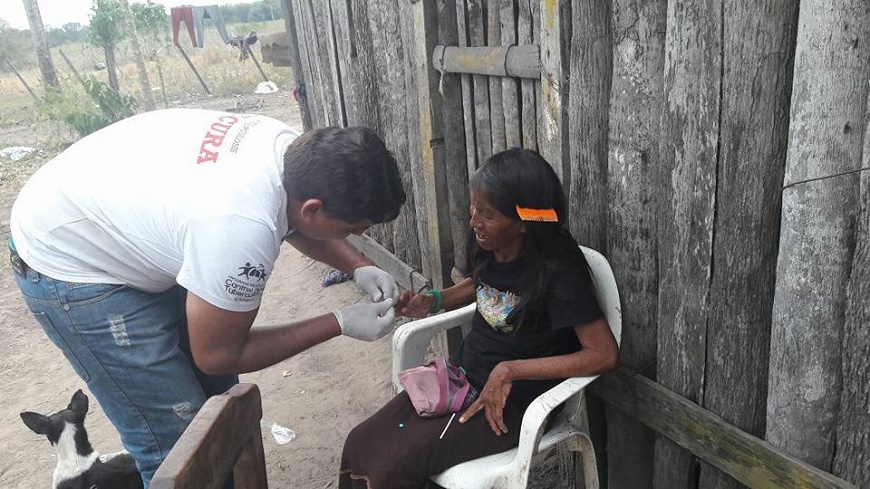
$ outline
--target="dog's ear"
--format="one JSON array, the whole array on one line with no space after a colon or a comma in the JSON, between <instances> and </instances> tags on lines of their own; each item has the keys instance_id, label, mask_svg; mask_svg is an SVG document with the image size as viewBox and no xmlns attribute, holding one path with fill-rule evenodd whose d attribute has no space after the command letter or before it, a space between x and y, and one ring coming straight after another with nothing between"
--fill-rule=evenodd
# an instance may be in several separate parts
<instances>
[{"instance_id":1,"label":"dog's ear","mask_svg":"<svg viewBox=\"0 0 870 489\"><path fill-rule=\"evenodd\" d=\"M80 389L73 394L70 404L67 408L76 414L80 421L83 421L85 416L87 413L89 405L89 400L86 394Z\"/></svg>"},{"instance_id":2,"label":"dog's ear","mask_svg":"<svg viewBox=\"0 0 870 489\"><path fill-rule=\"evenodd\" d=\"M47 435L50 425L50 417L33 412L22 412L20 415L25 425L37 434Z\"/></svg>"}]
</instances>

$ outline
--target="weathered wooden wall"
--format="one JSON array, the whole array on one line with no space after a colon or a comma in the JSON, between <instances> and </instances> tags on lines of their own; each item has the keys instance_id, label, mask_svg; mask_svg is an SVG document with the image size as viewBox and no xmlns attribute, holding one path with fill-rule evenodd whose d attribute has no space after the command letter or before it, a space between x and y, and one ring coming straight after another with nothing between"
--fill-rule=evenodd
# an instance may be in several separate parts
<instances>
[{"instance_id":1,"label":"weathered wooden wall","mask_svg":"<svg viewBox=\"0 0 870 489\"><path fill-rule=\"evenodd\" d=\"M770 384L767 408L767 439L776 446L824 470L830 470L835 456L837 427L844 381L852 386L845 399L854 403L854 383L843 375L856 373L853 357L843 355L847 294L855 247L855 219L859 208L860 174L836 175L861 168L870 68L870 3L859 0L836 1L802 0L797 35L787 166L782 193L781 231L770 350ZM865 295L860 304L851 303L851 311L859 311L869 300ZM867 396L868 384L859 389Z\"/></svg>"},{"instance_id":2,"label":"weathered wooden wall","mask_svg":"<svg viewBox=\"0 0 870 489\"><path fill-rule=\"evenodd\" d=\"M290 37L296 39L302 77L305 81L307 108L314 127L350 125L363 125L374 129L385 141L399 163L408 200L399 217L392 223L375 226L369 233L407 264L422 270L429 249L424 224L415 211L422 198L421 152L420 147L417 84L413 70L413 35L409 7L405 0L285 0L285 9L291 13L287 18L288 28L297 27Z\"/></svg>"},{"instance_id":3,"label":"weathered wooden wall","mask_svg":"<svg viewBox=\"0 0 870 489\"><path fill-rule=\"evenodd\" d=\"M363 124L376 128L400 159L410 200L399 220L372 231L373 238L429 277L442 273L431 265L442 258L460 274L464 268L468 176L493 152L516 145L539 150L557 170L570 197L570 228L582 243L607 252L623 299L622 365L676 394L679 400L704 411L714 427L725 423L752 439L768 440L757 453L781 451L862 487L870 487L870 366L870 297L867 286L870 273L870 171L870 128L870 4L865 0L704 0L285 0L294 16L302 74L314 125ZM776 480L776 474L756 475L736 451L715 462L716 450L697 449L664 421L622 399L609 399L606 418L603 482L611 488L736 487L753 481ZM538 45L541 74L539 79L434 72L430 58L434 44L453 46ZM560 468L571 478L575 472L563 456ZM817 471L809 479L843 482ZM605 388L607 396L620 396L619 389Z\"/></svg>"}]
</instances>

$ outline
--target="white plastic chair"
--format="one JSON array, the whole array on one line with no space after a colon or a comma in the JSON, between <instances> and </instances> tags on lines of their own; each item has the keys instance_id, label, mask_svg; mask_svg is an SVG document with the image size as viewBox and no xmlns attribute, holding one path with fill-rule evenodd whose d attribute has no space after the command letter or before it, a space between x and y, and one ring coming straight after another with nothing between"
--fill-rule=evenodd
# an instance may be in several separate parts
<instances>
[{"instance_id":1,"label":"white plastic chair","mask_svg":"<svg viewBox=\"0 0 870 489\"><path fill-rule=\"evenodd\" d=\"M599 488L594 451L588 435L588 423L584 401L584 388L599 376L570 378L542 394L531 403L523 417L518 448L473 460L454 466L430 478L438 484L449 489L515 489L526 488L531 465L540 461L559 443L568 442L570 451L581 451L585 480L587 489ZM437 333L459 326L470 324L475 311L475 303L459 309L408 323L396 330L393 339L393 365L392 380L395 390L402 391L397 376L402 370L419 365L424 361L430 341ZM621 311L618 290L610 265L600 253L592 249L580 246L590 267L598 302L617 342L621 340ZM548 415L563 402L566 406L558 415L550 429L542 434Z\"/></svg>"}]
</instances>

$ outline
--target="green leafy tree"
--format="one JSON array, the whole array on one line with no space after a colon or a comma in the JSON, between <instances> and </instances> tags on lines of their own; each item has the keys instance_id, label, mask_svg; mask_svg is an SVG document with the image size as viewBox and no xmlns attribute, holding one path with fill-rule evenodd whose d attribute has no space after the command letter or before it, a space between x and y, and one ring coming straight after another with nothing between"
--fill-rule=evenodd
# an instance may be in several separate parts
<instances>
[{"instance_id":1,"label":"green leafy tree","mask_svg":"<svg viewBox=\"0 0 870 489\"><path fill-rule=\"evenodd\" d=\"M103 48L105 54L109 85L118 92L119 84L117 74L117 63L115 57L115 47L126 37L124 17L124 8L118 0L94 0L91 11L89 26L89 40L93 45Z\"/></svg>"},{"instance_id":2,"label":"green leafy tree","mask_svg":"<svg viewBox=\"0 0 870 489\"><path fill-rule=\"evenodd\" d=\"M171 45L170 30L170 20L165 8L158 4L134 3L130 5L139 38L143 55L150 61L155 63L161 88L164 107L168 106L162 64L160 60L160 52Z\"/></svg>"}]
</instances>

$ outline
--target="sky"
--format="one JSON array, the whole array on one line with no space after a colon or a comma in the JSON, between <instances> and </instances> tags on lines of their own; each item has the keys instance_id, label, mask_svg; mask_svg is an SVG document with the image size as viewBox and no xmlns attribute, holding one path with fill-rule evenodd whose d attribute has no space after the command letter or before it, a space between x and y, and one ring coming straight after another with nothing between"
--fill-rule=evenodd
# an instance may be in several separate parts
<instances>
[{"instance_id":1,"label":"sky","mask_svg":"<svg viewBox=\"0 0 870 489\"><path fill-rule=\"evenodd\" d=\"M37 0L44 26L59 28L65 23L76 22L86 26L91 12L92 0ZM0 0L0 18L8 22L15 29L24 30L29 28L22 0ZM257 0L152 0L156 3L162 4L168 8L180 5L218 5L242 3L252 3ZM130 3L146 3L139 0L130 0Z\"/></svg>"}]
</instances>

